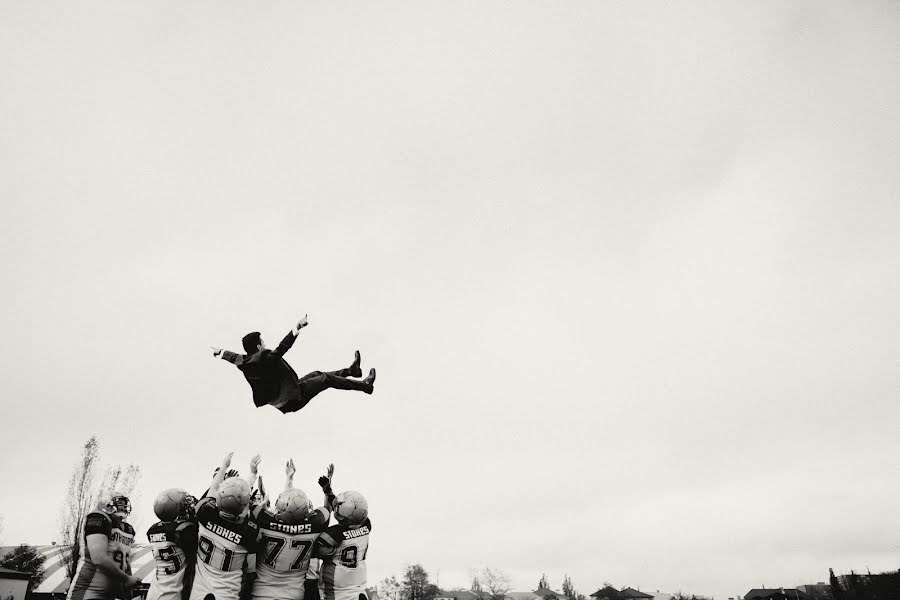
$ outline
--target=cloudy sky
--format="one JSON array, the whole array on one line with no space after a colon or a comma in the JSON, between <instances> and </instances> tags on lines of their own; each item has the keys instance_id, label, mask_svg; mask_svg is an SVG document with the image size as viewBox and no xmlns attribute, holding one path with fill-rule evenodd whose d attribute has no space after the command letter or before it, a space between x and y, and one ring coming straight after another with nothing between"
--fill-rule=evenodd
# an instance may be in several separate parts
<instances>
[{"instance_id":1,"label":"cloudy sky","mask_svg":"<svg viewBox=\"0 0 900 600\"><path fill-rule=\"evenodd\" d=\"M533 589L543 571L557 588L566 572L584 594L603 584L732 596L762 585L788 586L825 580L828 570L895 569L900 554L898 357L900 264L900 10L895 2L314 2L5 2L0 4L0 246L2 270L2 482L3 542L41 544L57 538L56 518L79 447L96 433L108 463L139 464L144 473L134 522L140 531L152 524L152 497L167 486L204 490L211 468L232 448L239 466L261 451L263 474L277 483L286 457L297 459L299 485L315 493L315 477L333 460L336 488L361 490L369 499L374 526L370 583L420 562L446 587L468 584L472 570L486 565L509 573L515 590ZM274 343L306 312L311 323L287 357L299 372L343 368L360 348L364 367L379 369L374 396L329 390L293 416L252 406L248 386L233 367L210 356L209 345L239 349L242 334L259 329Z\"/></svg>"}]
</instances>

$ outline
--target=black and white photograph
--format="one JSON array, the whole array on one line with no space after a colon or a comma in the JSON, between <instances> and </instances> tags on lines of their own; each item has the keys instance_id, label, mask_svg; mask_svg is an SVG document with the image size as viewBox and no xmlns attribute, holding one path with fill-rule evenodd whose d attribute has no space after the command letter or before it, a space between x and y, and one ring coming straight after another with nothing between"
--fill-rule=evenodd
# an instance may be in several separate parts
<instances>
[{"instance_id":1,"label":"black and white photograph","mask_svg":"<svg viewBox=\"0 0 900 600\"><path fill-rule=\"evenodd\" d=\"M632 0L134 1L0 0L0 323L6 352L0 364L0 600L900 600L900 4L895 0Z\"/></svg>"}]
</instances>

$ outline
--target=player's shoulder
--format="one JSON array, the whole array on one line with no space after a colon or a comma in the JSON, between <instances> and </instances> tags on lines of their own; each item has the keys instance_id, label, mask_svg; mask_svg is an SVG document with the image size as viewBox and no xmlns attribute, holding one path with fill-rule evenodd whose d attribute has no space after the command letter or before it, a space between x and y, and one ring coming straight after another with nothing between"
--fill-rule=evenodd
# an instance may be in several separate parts
<instances>
[{"instance_id":1,"label":"player's shoulder","mask_svg":"<svg viewBox=\"0 0 900 600\"><path fill-rule=\"evenodd\" d=\"M195 504L194 509L195 513L199 516L202 512L212 510L214 511L217 510L217 506L215 498L208 496L201 499Z\"/></svg>"},{"instance_id":2,"label":"player's shoulder","mask_svg":"<svg viewBox=\"0 0 900 600\"><path fill-rule=\"evenodd\" d=\"M112 521L112 526L122 532L128 535L134 535L135 531L132 525L123 519L121 518L114 517Z\"/></svg>"},{"instance_id":3,"label":"player's shoulder","mask_svg":"<svg viewBox=\"0 0 900 600\"><path fill-rule=\"evenodd\" d=\"M173 523L175 531L180 533L194 531L192 530L197 530L198 526L197 523L191 520L180 520Z\"/></svg>"},{"instance_id":4,"label":"player's shoulder","mask_svg":"<svg viewBox=\"0 0 900 600\"><path fill-rule=\"evenodd\" d=\"M110 523L112 522L112 515L103 511L98 511L89 512L84 519L89 520L93 520L102 521Z\"/></svg>"},{"instance_id":5,"label":"player's shoulder","mask_svg":"<svg viewBox=\"0 0 900 600\"><path fill-rule=\"evenodd\" d=\"M268 528L274 524L281 523L281 520L271 509L265 508L258 512L257 516L253 519L260 528Z\"/></svg>"},{"instance_id":6,"label":"player's shoulder","mask_svg":"<svg viewBox=\"0 0 900 600\"><path fill-rule=\"evenodd\" d=\"M333 525L326 530L326 533L338 543L363 537L368 535L372 530L370 521L367 518L361 525L352 527L342 524Z\"/></svg>"},{"instance_id":7,"label":"player's shoulder","mask_svg":"<svg viewBox=\"0 0 900 600\"><path fill-rule=\"evenodd\" d=\"M249 515L243 519L243 527L250 532L258 532L260 528L260 525L258 520L258 516Z\"/></svg>"},{"instance_id":8,"label":"player's shoulder","mask_svg":"<svg viewBox=\"0 0 900 600\"><path fill-rule=\"evenodd\" d=\"M177 524L173 522L163 521L159 521L151 526L146 533L147 537L150 542L160 542L170 540L174 535Z\"/></svg>"},{"instance_id":9,"label":"player's shoulder","mask_svg":"<svg viewBox=\"0 0 900 600\"><path fill-rule=\"evenodd\" d=\"M88 514L85 518L84 530L85 534L100 533L104 533L108 535L112 528L113 521L110 515L101 511L96 511Z\"/></svg>"},{"instance_id":10,"label":"player's shoulder","mask_svg":"<svg viewBox=\"0 0 900 600\"><path fill-rule=\"evenodd\" d=\"M320 507L312 512L306 517L305 522L311 525L312 529L318 532L327 530L330 517L330 513L325 507Z\"/></svg>"}]
</instances>

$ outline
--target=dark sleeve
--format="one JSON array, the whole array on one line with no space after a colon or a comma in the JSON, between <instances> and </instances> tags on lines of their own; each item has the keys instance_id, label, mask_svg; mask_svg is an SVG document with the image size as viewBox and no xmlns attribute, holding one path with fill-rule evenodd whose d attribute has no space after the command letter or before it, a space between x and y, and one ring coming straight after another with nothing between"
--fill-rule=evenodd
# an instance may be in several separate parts
<instances>
[{"instance_id":1,"label":"dark sleeve","mask_svg":"<svg viewBox=\"0 0 900 600\"><path fill-rule=\"evenodd\" d=\"M326 531L317 538L314 545L313 553L313 557L318 558L324 558L333 555L338 544L332 536L332 531Z\"/></svg>"},{"instance_id":2,"label":"dark sleeve","mask_svg":"<svg viewBox=\"0 0 900 600\"><path fill-rule=\"evenodd\" d=\"M198 501L195 507L195 512L197 520L200 521L204 519L204 517L209 516L209 511L216 512L216 501L211 497L207 496Z\"/></svg>"},{"instance_id":3,"label":"dark sleeve","mask_svg":"<svg viewBox=\"0 0 900 600\"><path fill-rule=\"evenodd\" d=\"M318 508L310 515L309 520L313 525L314 527L323 529L327 528L331 513L330 509L326 506L323 506Z\"/></svg>"},{"instance_id":4,"label":"dark sleeve","mask_svg":"<svg viewBox=\"0 0 900 600\"><path fill-rule=\"evenodd\" d=\"M112 521L106 514L98 512L92 512L86 517L84 529L85 540L89 535L96 534L102 534L107 537L111 537Z\"/></svg>"},{"instance_id":5,"label":"dark sleeve","mask_svg":"<svg viewBox=\"0 0 900 600\"><path fill-rule=\"evenodd\" d=\"M282 356L291 348L296 338L296 337L291 330L285 337L274 351L275 354Z\"/></svg>"},{"instance_id":6,"label":"dark sleeve","mask_svg":"<svg viewBox=\"0 0 900 600\"><path fill-rule=\"evenodd\" d=\"M198 528L196 524L191 522L184 522L177 527L175 532L178 537L179 546L180 546L188 557L194 556L196 552L198 532Z\"/></svg>"},{"instance_id":7,"label":"dark sleeve","mask_svg":"<svg viewBox=\"0 0 900 600\"><path fill-rule=\"evenodd\" d=\"M235 353L227 350L222 351L221 358L236 365L236 366L240 366L244 362L245 356L240 354Z\"/></svg>"}]
</instances>

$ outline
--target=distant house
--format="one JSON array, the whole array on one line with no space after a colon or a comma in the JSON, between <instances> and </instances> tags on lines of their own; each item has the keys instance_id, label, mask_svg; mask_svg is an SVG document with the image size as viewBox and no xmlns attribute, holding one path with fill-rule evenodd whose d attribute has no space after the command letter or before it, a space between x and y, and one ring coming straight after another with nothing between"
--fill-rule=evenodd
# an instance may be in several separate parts
<instances>
[{"instance_id":1,"label":"distant house","mask_svg":"<svg viewBox=\"0 0 900 600\"><path fill-rule=\"evenodd\" d=\"M800 585L796 588L807 595L808 600L832 600L833 596L830 584L821 582L814 584Z\"/></svg>"},{"instance_id":2,"label":"distant house","mask_svg":"<svg viewBox=\"0 0 900 600\"><path fill-rule=\"evenodd\" d=\"M593 598L597 600L616 600L620 598L619 591L611 586L606 586L589 595Z\"/></svg>"},{"instance_id":3,"label":"distant house","mask_svg":"<svg viewBox=\"0 0 900 600\"><path fill-rule=\"evenodd\" d=\"M621 600L653 600L654 596L651 594L644 593L630 587L626 587L618 593L618 598Z\"/></svg>"},{"instance_id":4,"label":"distant house","mask_svg":"<svg viewBox=\"0 0 900 600\"><path fill-rule=\"evenodd\" d=\"M533 593L535 596L544 600L567 600L567 596L559 592L554 591L547 588L541 587L536 590Z\"/></svg>"},{"instance_id":5,"label":"distant house","mask_svg":"<svg viewBox=\"0 0 900 600\"><path fill-rule=\"evenodd\" d=\"M744 600L808 600L807 595L803 592L797 589L791 588L760 588L751 590L744 596Z\"/></svg>"},{"instance_id":6,"label":"distant house","mask_svg":"<svg viewBox=\"0 0 900 600\"><path fill-rule=\"evenodd\" d=\"M541 598L534 593L535 592L508 592L505 597L505 600L541 600Z\"/></svg>"},{"instance_id":7,"label":"distant house","mask_svg":"<svg viewBox=\"0 0 900 600\"><path fill-rule=\"evenodd\" d=\"M486 598L490 597L490 594L483 592L478 592L467 590L451 590L449 591L442 591L436 596L434 600L483 600Z\"/></svg>"},{"instance_id":8,"label":"distant house","mask_svg":"<svg viewBox=\"0 0 900 600\"><path fill-rule=\"evenodd\" d=\"M505 600L570 600L563 593L546 588L541 587L532 592L508 592L505 596ZM491 597L488 593L486 596ZM479 600L484 600L483 598Z\"/></svg>"},{"instance_id":9,"label":"distant house","mask_svg":"<svg viewBox=\"0 0 900 600\"><path fill-rule=\"evenodd\" d=\"M26 595L29 582L31 578L30 574L4 568L0 568L0 598L6 599L11 597L14 600L24 600Z\"/></svg>"}]
</instances>

